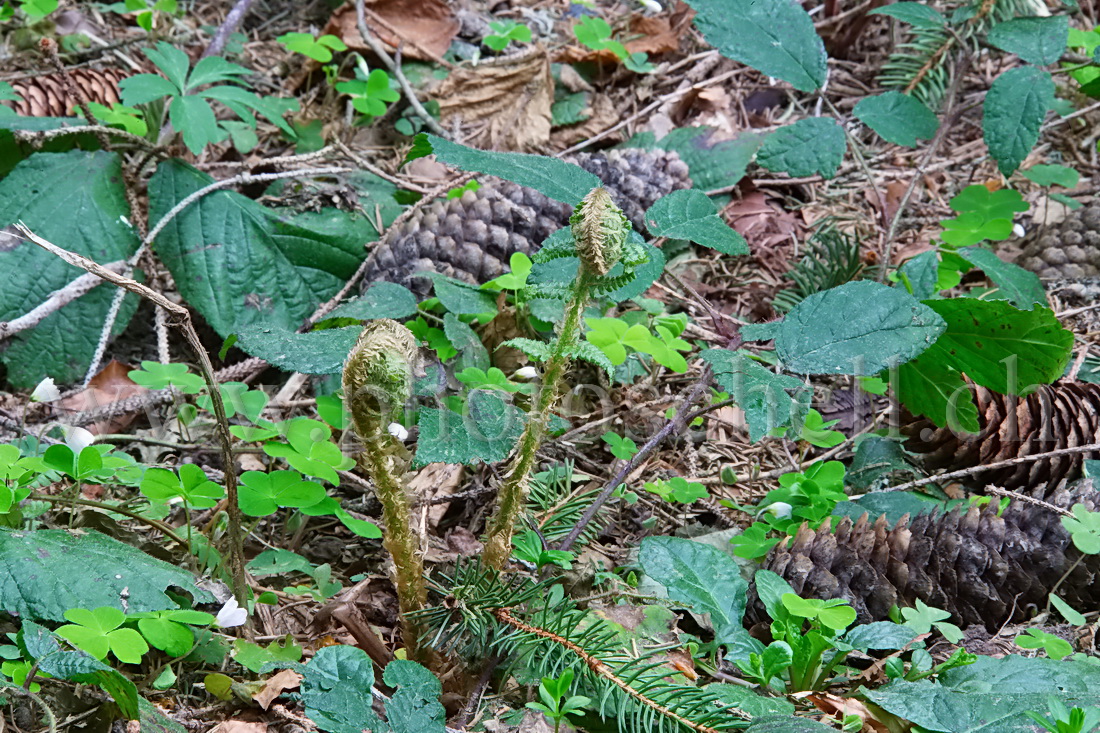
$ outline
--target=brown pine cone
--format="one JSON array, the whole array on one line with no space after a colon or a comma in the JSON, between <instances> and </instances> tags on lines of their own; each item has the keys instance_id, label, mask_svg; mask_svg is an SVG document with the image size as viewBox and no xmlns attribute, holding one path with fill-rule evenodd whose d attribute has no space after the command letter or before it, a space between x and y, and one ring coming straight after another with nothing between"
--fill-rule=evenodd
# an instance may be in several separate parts
<instances>
[{"instance_id":1,"label":"brown pine cone","mask_svg":"<svg viewBox=\"0 0 1100 733\"><path fill-rule=\"evenodd\" d=\"M872 524L865 515L853 523L849 517L839 520L834 535L828 522L815 531L803 526L792 541L773 549L762 566L784 577L799 596L826 599L839 598L849 601L856 610L860 623L887 619L891 606L914 606L915 599L950 612L954 623L965 626L975 624L994 631L1007 621L1029 618L1044 607L1052 587L1081 556L1061 523L1059 514L1032 504L1015 501L998 517L995 503L937 515L923 514L911 520L905 516L891 529L882 516ZM1100 602L1100 582L1094 582L1100 570L1100 556L1087 554L1058 588L1058 594L1077 610L1095 609ZM1065 509L1081 502L1093 511L1100 509L1100 493L1087 481L1084 486L1056 491L1050 502ZM750 591L746 619L755 623L769 620L753 586Z\"/></svg>"},{"instance_id":2,"label":"brown pine cone","mask_svg":"<svg viewBox=\"0 0 1100 733\"><path fill-rule=\"evenodd\" d=\"M998 394L981 387L974 387L981 429L978 435L959 435L947 428L939 428L925 418L911 419L902 427L907 449L922 454L925 467L931 470L956 470L1060 449L1087 445L1096 442L1100 433L1100 385L1076 382L1057 382L1041 387L1027 397L1019 398ZM1096 455L1080 453L1053 457L982 472L974 475L973 483L978 486L992 484L1040 498L1046 497L1064 480L1072 480L1080 476L1083 461Z\"/></svg>"},{"instance_id":3,"label":"brown pine cone","mask_svg":"<svg viewBox=\"0 0 1100 733\"><path fill-rule=\"evenodd\" d=\"M21 116L38 117L63 117L72 116L72 110L79 100L70 99L67 85L59 73L52 73L18 80L11 82L14 91L22 97L22 102L2 102ZM73 85L83 95L84 101L101 103L108 106L120 102L118 83L131 74L119 69L73 69L66 72Z\"/></svg>"},{"instance_id":4,"label":"brown pine cone","mask_svg":"<svg viewBox=\"0 0 1100 733\"><path fill-rule=\"evenodd\" d=\"M1021 243L1021 252L1017 260L1018 264L1046 279L1090 277L1100 275L1100 202L1094 202L1084 207L1068 213L1065 219L1058 223L1040 228Z\"/></svg>"},{"instance_id":5,"label":"brown pine cone","mask_svg":"<svg viewBox=\"0 0 1100 733\"><path fill-rule=\"evenodd\" d=\"M424 297L430 289L430 281L414 273L432 271L479 285L504 273L512 253L532 254L551 233L567 224L572 207L551 199L534 190L491 177L476 191L468 191L459 198L436 202L424 208L399 227L389 230L369 257L363 288L381 279L397 283ZM674 152L621 149L601 153L577 155L572 161L600 178L634 226L641 228L644 211L665 194L691 186L687 167Z\"/></svg>"}]
</instances>

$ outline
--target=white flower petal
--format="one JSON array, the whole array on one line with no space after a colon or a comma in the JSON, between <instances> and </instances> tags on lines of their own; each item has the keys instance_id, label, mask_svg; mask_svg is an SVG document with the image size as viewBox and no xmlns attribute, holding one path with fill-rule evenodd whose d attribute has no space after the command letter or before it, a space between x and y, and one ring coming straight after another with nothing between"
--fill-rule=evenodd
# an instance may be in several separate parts
<instances>
[{"instance_id":1,"label":"white flower petal","mask_svg":"<svg viewBox=\"0 0 1100 733\"><path fill-rule=\"evenodd\" d=\"M401 441L407 440L409 434L406 428L399 423L395 422L388 426L387 430L390 435Z\"/></svg>"},{"instance_id":2,"label":"white flower petal","mask_svg":"<svg viewBox=\"0 0 1100 733\"><path fill-rule=\"evenodd\" d=\"M532 366L528 366L518 369L513 375L518 378L527 380L531 379L535 379L538 375L536 368Z\"/></svg>"},{"instance_id":3,"label":"white flower petal","mask_svg":"<svg viewBox=\"0 0 1100 733\"><path fill-rule=\"evenodd\" d=\"M235 598L230 598L216 614L216 624L220 627L225 628L229 628L243 625L247 620L247 611L239 606Z\"/></svg>"},{"instance_id":4,"label":"white flower petal","mask_svg":"<svg viewBox=\"0 0 1100 733\"><path fill-rule=\"evenodd\" d=\"M1015 223L1013 226L1013 232L1016 237L1021 237L1025 236L1026 230L1021 223Z\"/></svg>"},{"instance_id":5,"label":"white flower petal","mask_svg":"<svg viewBox=\"0 0 1100 733\"><path fill-rule=\"evenodd\" d=\"M46 377L38 384L32 393L30 399L35 402L50 402L60 399L61 394L52 377Z\"/></svg>"},{"instance_id":6,"label":"white flower petal","mask_svg":"<svg viewBox=\"0 0 1100 733\"><path fill-rule=\"evenodd\" d=\"M775 502L761 509L761 513L769 513L780 519L790 518L792 515L793 508L791 504L784 502Z\"/></svg>"},{"instance_id":7,"label":"white flower petal","mask_svg":"<svg viewBox=\"0 0 1100 733\"><path fill-rule=\"evenodd\" d=\"M638 0L640 5L648 11L654 13L660 13L663 9L661 4L655 0Z\"/></svg>"},{"instance_id":8,"label":"white flower petal","mask_svg":"<svg viewBox=\"0 0 1100 733\"><path fill-rule=\"evenodd\" d=\"M65 426L61 426L63 434L65 438L65 442L75 454L79 454L83 449L93 444L95 437L91 432L81 427Z\"/></svg>"}]
</instances>

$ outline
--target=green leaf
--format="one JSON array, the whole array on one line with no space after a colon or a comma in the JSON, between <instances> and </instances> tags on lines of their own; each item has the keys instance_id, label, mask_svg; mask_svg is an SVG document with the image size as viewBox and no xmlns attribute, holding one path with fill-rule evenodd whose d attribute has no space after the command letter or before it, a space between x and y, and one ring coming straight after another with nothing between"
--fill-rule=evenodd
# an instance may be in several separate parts
<instances>
[{"instance_id":1,"label":"green leaf","mask_svg":"<svg viewBox=\"0 0 1100 733\"><path fill-rule=\"evenodd\" d=\"M933 8L923 3L906 1L896 3L869 11L868 15L887 15L917 27L932 28L939 28L947 25L947 19L939 12Z\"/></svg>"},{"instance_id":2,"label":"green leaf","mask_svg":"<svg viewBox=\"0 0 1100 733\"><path fill-rule=\"evenodd\" d=\"M387 717L394 733L445 733L445 708L440 703L441 685L438 679L424 667L414 662L400 659L389 663L382 674L385 683L396 690L386 706Z\"/></svg>"},{"instance_id":3,"label":"green leaf","mask_svg":"<svg viewBox=\"0 0 1100 733\"><path fill-rule=\"evenodd\" d=\"M159 41L154 49L147 49L143 52L158 68L176 88L180 94L185 93L187 86L187 77L190 66L190 60L185 52L171 44L164 41ZM123 100L128 104L134 103Z\"/></svg>"},{"instance_id":4,"label":"green leaf","mask_svg":"<svg viewBox=\"0 0 1100 733\"><path fill-rule=\"evenodd\" d=\"M1002 394L1027 394L1039 385L1052 383L1062 375L1072 351L1073 337L1060 323L1049 308L1038 306L1029 311L1022 311L1003 301L989 301L964 298L925 301L925 305L939 314L948 326L933 347L935 356L942 356L944 362L961 371L977 383ZM1009 382L1010 373L1016 378Z\"/></svg>"},{"instance_id":5,"label":"green leaf","mask_svg":"<svg viewBox=\"0 0 1100 733\"><path fill-rule=\"evenodd\" d=\"M950 426L952 430L974 434L980 431L977 409L970 394L969 389L961 374L944 362L942 353L936 351L930 354L926 352L898 369L897 386L898 399L915 416L926 416L939 426Z\"/></svg>"},{"instance_id":6,"label":"green leaf","mask_svg":"<svg viewBox=\"0 0 1100 733\"><path fill-rule=\"evenodd\" d=\"M731 647L752 644L741 622L745 607L748 586L732 558L714 547L685 539L670 537L646 537L642 541L639 557L640 564L647 576L666 586L670 598L685 604L698 615L708 614L718 643Z\"/></svg>"},{"instance_id":7,"label":"green leaf","mask_svg":"<svg viewBox=\"0 0 1100 733\"><path fill-rule=\"evenodd\" d=\"M228 133L218 125L213 111L208 103L198 96L177 96L169 104L169 118L172 124L182 135L184 143L193 155L199 156L208 144L217 143L226 139Z\"/></svg>"},{"instance_id":8,"label":"green leaf","mask_svg":"<svg viewBox=\"0 0 1100 733\"><path fill-rule=\"evenodd\" d=\"M990 43L1004 51L1015 54L1026 62L1042 66L1057 62L1066 49L1068 37L1069 19L1065 16L1052 16L1048 17L1026 17L1016 18L994 25L988 32L987 38Z\"/></svg>"},{"instance_id":9,"label":"green leaf","mask_svg":"<svg viewBox=\"0 0 1100 733\"><path fill-rule=\"evenodd\" d=\"M219 191L205 195L172 220L155 240L155 249L172 273L183 296L223 338L246 326L262 324L291 330L298 328L320 303L335 295L363 260L363 233L351 216L328 209L322 218L310 218L308 228L235 192ZM160 164L150 182L151 220L159 220L176 202L214 180L177 160Z\"/></svg>"},{"instance_id":10,"label":"green leaf","mask_svg":"<svg viewBox=\"0 0 1100 733\"><path fill-rule=\"evenodd\" d=\"M1021 309L1029 309L1035 304L1046 305L1048 301L1045 290L1037 275L1014 264L1005 262L993 252L980 246L972 246L958 250L958 254L969 262L982 270L999 287L999 293L1013 305Z\"/></svg>"},{"instance_id":11,"label":"green leaf","mask_svg":"<svg viewBox=\"0 0 1100 733\"><path fill-rule=\"evenodd\" d=\"M449 409L421 408L419 420L420 436L417 444L416 459L418 464L438 462L461 464L469 464L481 461L491 463L502 461L510 454L524 427L524 413L504 400L496 391L474 390L470 392L465 413L461 415Z\"/></svg>"},{"instance_id":12,"label":"green leaf","mask_svg":"<svg viewBox=\"0 0 1100 733\"><path fill-rule=\"evenodd\" d=\"M1022 67L1007 70L995 80L985 98L983 122L984 138L991 155L995 159L1002 174L1009 175L1022 163L1037 141L1041 125L1054 99L1054 82L1049 72L1033 67Z\"/></svg>"},{"instance_id":13,"label":"green leaf","mask_svg":"<svg viewBox=\"0 0 1100 733\"><path fill-rule=\"evenodd\" d=\"M836 374L873 375L891 366L906 362L924 351L946 329L943 319L906 292L870 281L855 281L807 297L791 311L781 325L775 339L776 353L787 369L800 374Z\"/></svg>"},{"instance_id":14,"label":"green leaf","mask_svg":"<svg viewBox=\"0 0 1100 733\"><path fill-rule=\"evenodd\" d=\"M388 318L399 320L414 315L417 309L416 297L411 291L397 284L385 282L374 283L364 294L339 306L325 316L326 319L339 318L355 318L361 320Z\"/></svg>"},{"instance_id":15,"label":"green leaf","mask_svg":"<svg viewBox=\"0 0 1100 733\"><path fill-rule=\"evenodd\" d=\"M238 327L238 346L247 353L260 358L272 365L288 372L299 372L307 374L335 374L341 372L348 354L355 344L362 329L358 326L298 333L281 327L258 325Z\"/></svg>"},{"instance_id":16,"label":"green leaf","mask_svg":"<svg viewBox=\"0 0 1100 733\"><path fill-rule=\"evenodd\" d=\"M652 235L678 239L685 239L714 249L728 255L748 254L748 247L743 237L731 228L718 216L715 205L704 192L693 189L676 190L655 202L644 215L646 225Z\"/></svg>"},{"instance_id":17,"label":"green leaf","mask_svg":"<svg viewBox=\"0 0 1100 733\"><path fill-rule=\"evenodd\" d=\"M809 92L821 88L827 79L826 51L809 15L799 4L790 0L769 0L758 2L750 0L690 0L689 5L696 10L695 23L708 42L724 56L752 67L767 75L784 80L800 91Z\"/></svg>"},{"instance_id":18,"label":"green leaf","mask_svg":"<svg viewBox=\"0 0 1100 733\"><path fill-rule=\"evenodd\" d=\"M708 190L731 186L744 177L748 166L765 139L766 135L744 130L731 139L715 139L721 137L713 127L686 127L672 130L652 146L677 153L688 166L693 185L700 190Z\"/></svg>"},{"instance_id":19,"label":"green leaf","mask_svg":"<svg viewBox=\"0 0 1100 733\"><path fill-rule=\"evenodd\" d=\"M928 140L935 136L939 123L935 113L919 101L905 94L895 91L890 91L877 96L865 97L857 103L853 114L888 142L909 147L916 147L918 138Z\"/></svg>"},{"instance_id":20,"label":"green leaf","mask_svg":"<svg viewBox=\"0 0 1100 733\"><path fill-rule=\"evenodd\" d=\"M286 639L272 641L267 647L241 639L234 640L232 656L235 661L254 673L258 673L268 665L284 666L287 662L294 663L301 659L302 649L294 640L293 636L287 635Z\"/></svg>"},{"instance_id":21,"label":"green leaf","mask_svg":"<svg viewBox=\"0 0 1100 733\"><path fill-rule=\"evenodd\" d=\"M127 259L137 249L138 239L125 218L129 215L118 157L114 153L74 151L62 153L38 152L23 160L0 182L0 229L21 220L36 234L64 248L104 264ZM7 367L6 379L18 389L32 389L43 377L50 376L64 384L81 378L92 358L115 291L111 285L97 287L44 319L33 328L17 334L8 341L2 357ZM46 295L65 286L83 273L30 242L8 236L0 250L0 319L7 321L24 314L41 304ZM117 335L125 328L137 305L133 296L127 297L112 332Z\"/></svg>"},{"instance_id":22,"label":"green leaf","mask_svg":"<svg viewBox=\"0 0 1100 733\"><path fill-rule=\"evenodd\" d=\"M818 173L825 178L831 178L836 172L843 159L846 148L846 139L842 127L832 117L815 117L803 119L774 131L766 138L757 155L757 163L763 167L776 172L786 172L793 177L809 176Z\"/></svg>"},{"instance_id":23,"label":"green leaf","mask_svg":"<svg viewBox=\"0 0 1100 733\"><path fill-rule=\"evenodd\" d=\"M1047 187L1058 185L1068 189L1076 188L1080 179L1080 173L1074 169L1066 166L1058 165L1038 164L1019 172L1037 185Z\"/></svg>"},{"instance_id":24,"label":"green leaf","mask_svg":"<svg viewBox=\"0 0 1100 733\"><path fill-rule=\"evenodd\" d=\"M905 277L900 278L897 287L905 287L915 298L922 300L933 297L937 292L938 271L940 262L938 253L934 251L927 251L905 261L899 269L899 274Z\"/></svg>"},{"instance_id":25,"label":"green leaf","mask_svg":"<svg viewBox=\"0 0 1100 733\"><path fill-rule=\"evenodd\" d=\"M434 286L436 295L442 303L452 314L465 315L495 314L497 312L496 301L492 293L481 289L477 286L454 279L435 272L425 272L420 274L431 279Z\"/></svg>"},{"instance_id":26,"label":"green leaf","mask_svg":"<svg viewBox=\"0 0 1100 733\"><path fill-rule=\"evenodd\" d=\"M1100 707L1100 667L1071 659L1057 661L1040 657L1002 656L979 656L974 664L945 671L936 683L923 680L916 682L894 682L875 689L863 688L861 692L873 703L925 730L947 733L1034 733L1036 727L1025 711L1047 710L1048 696L1054 696L1069 707Z\"/></svg>"},{"instance_id":27,"label":"green leaf","mask_svg":"<svg viewBox=\"0 0 1100 733\"><path fill-rule=\"evenodd\" d=\"M538 191L552 199L575 206L593 189L602 186L601 179L579 167L556 158L527 154L484 151L454 143L433 135L423 133L417 136L417 144L429 144L439 160L460 169L495 176Z\"/></svg>"},{"instance_id":28,"label":"green leaf","mask_svg":"<svg viewBox=\"0 0 1100 733\"><path fill-rule=\"evenodd\" d=\"M325 498L326 494L324 487L312 481L303 480L302 475L295 471L278 470L268 473L253 471L246 471L240 475L239 502L242 512L248 516L259 517L273 514L281 507L308 507L318 503Z\"/></svg>"},{"instance_id":29,"label":"green leaf","mask_svg":"<svg viewBox=\"0 0 1100 733\"><path fill-rule=\"evenodd\" d=\"M490 367L490 359L489 354L476 332L468 324L461 321L451 312L444 314L444 332L447 338L460 353L455 368L461 370L472 367L484 371Z\"/></svg>"},{"instance_id":30,"label":"green leaf","mask_svg":"<svg viewBox=\"0 0 1100 733\"><path fill-rule=\"evenodd\" d=\"M119 608L126 597L128 610L136 612L162 610L176 607L176 603L163 592L168 586L176 586L192 594L197 602L213 602L213 596L195 585L194 577L185 570L156 559L125 544L94 531L73 534L63 530L16 531L0 528L0 609L29 619L64 620L65 612L72 608L108 606ZM25 578L36 578L36 583L27 583Z\"/></svg>"},{"instance_id":31,"label":"green leaf","mask_svg":"<svg viewBox=\"0 0 1100 733\"><path fill-rule=\"evenodd\" d=\"M776 374L743 353L720 349L710 349L701 352L700 357L711 365L718 383L737 403L745 412L749 426L750 440L755 443L777 429L801 426L808 412L812 393L811 388L800 380L788 375Z\"/></svg>"},{"instance_id":32,"label":"green leaf","mask_svg":"<svg viewBox=\"0 0 1100 733\"><path fill-rule=\"evenodd\" d=\"M1074 609L1067 603L1055 594L1051 593L1048 596L1050 602L1066 620L1066 621L1075 626L1083 626L1088 622L1086 617L1082 614Z\"/></svg>"},{"instance_id":33,"label":"green leaf","mask_svg":"<svg viewBox=\"0 0 1100 733\"><path fill-rule=\"evenodd\" d=\"M301 693L307 716L323 730L333 733L362 733L363 729L381 732L388 728L373 712L372 688L374 683L373 663L366 653L356 647L338 645L321 648L308 663L298 671L302 672Z\"/></svg>"},{"instance_id":34,"label":"green leaf","mask_svg":"<svg viewBox=\"0 0 1100 733\"><path fill-rule=\"evenodd\" d=\"M194 634L192 630L184 625L163 617L156 618L142 618L138 620L138 628L145 640L152 646L163 651L170 656L179 657L189 654L194 644Z\"/></svg>"}]
</instances>

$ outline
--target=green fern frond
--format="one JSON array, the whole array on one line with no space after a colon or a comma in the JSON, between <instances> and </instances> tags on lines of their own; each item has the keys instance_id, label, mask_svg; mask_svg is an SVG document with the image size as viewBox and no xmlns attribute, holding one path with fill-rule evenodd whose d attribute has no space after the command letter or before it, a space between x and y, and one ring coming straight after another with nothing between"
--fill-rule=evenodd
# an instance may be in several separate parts
<instances>
[{"instance_id":1,"label":"green fern frond","mask_svg":"<svg viewBox=\"0 0 1100 733\"><path fill-rule=\"evenodd\" d=\"M1034 0L978 0L974 3L956 7L951 15L954 34L945 28L908 27L908 37L897 48L883 65L879 80L881 87L906 92L933 109L938 108L950 83L949 63L958 42L972 43L972 39L984 35L993 25L1016 17L1035 15Z\"/></svg>"},{"instance_id":2,"label":"green fern frond","mask_svg":"<svg viewBox=\"0 0 1100 733\"><path fill-rule=\"evenodd\" d=\"M807 241L803 257L793 269L786 273L786 277L793 281L796 286L778 292L773 300L772 306L779 313L786 313L808 296L845 283L866 274L860 251L860 244L858 240L837 230L830 222L818 228Z\"/></svg>"}]
</instances>

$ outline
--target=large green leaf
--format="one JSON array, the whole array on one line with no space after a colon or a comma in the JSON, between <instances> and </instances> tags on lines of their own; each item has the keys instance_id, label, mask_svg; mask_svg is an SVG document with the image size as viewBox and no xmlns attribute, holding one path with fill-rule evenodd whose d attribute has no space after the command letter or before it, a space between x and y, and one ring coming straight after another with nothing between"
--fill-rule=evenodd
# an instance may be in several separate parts
<instances>
[{"instance_id":1,"label":"large green leaf","mask_svg":"<svg viewBox=\"0 0 1100 733\"><path fill-rule=\"evenodd\" d=\"M808 412L813 390L801 380L787 375L776 374L743 353L722 349L708 349L699 354L713 369L717 383L734 398L745 413L749 428L750 440L755 442L770 434L773 430L790 427L800 428Z\"/></svg>"},{"instance_id":2,"label":"large green leaf","mask_svg":"<svg viewBox=\"0 0 1100 733\"><path fill-rule=\"evenodd\" d=\"M855 281L809 296L794 308L780 325L775 341L777 355L788 370L804 374L837 374L870 375L913 358L926 349L946 328L944 321L936 313L904 291L869 281Z\"/></svg>"},{"instance_id":3,"label":"large green leaf","mask_svg":"<svg viewBox=\"0 0 1100 733\"><path fill-rule=\"evenodd\" d=\"M811 92L824 86L827 73L825 47L814 27L813 22L801 5L791 0L689 0L688 4L696 10L695 22L707 41L726 57L753 67L767 75L784 80L800 91Z\"/></svg>"},{"instance_id":4,"label":"large green leaf","mask_svg":"<svg viewBox=\"0 0 1100 733\"><path fill-rule=\"evenodd\" d=\"M374 284L363 294L335 308L324 318L352 318L367 320L383 318L400 319L414 315L417 310L416 296L409 290L397 284L386 282L379 282Z\"/></svg>"},{"instance_id":5,"label":"large green leaf","mask_svg":"<svg viewBox=\"0 0 1100 733\"><path fill-rule=\"evenodd\" d=\"M694 187L705 191L734 185L745 175L747 168L766 136L752 131L742 131L732 138L716 140L716 131L709 127L686 127L672 130L666 136L646 147L654 147L674 152L687 164ZM642 133L627 143L632 146Z\"/></svg>"},{"instance_id":6,"label":"large green leaf","mask_svg":"<svg viewBox=\"0 0 1100 733\"><path fill-rule=\"evenodd\" d=\"M0 608L25 618L63 621L65 611L74 608L94 608L106 606L137 612L176 608L177 604L164 593L165 587L176 586L192 594L197 601L213 602L213 595L195 586L195 579L189 572L159 560L98 532L71 533L63 530L13 530L0 528Z\"/></svg>"},{"instance_id":7,"label":"large green leaf","mask_svg":"<svg viewBox=\"0 0 1100 733\"><path fill-rule=\"evenodd\" d=\"M22 220L33 232L59 246L104 264L127 259L138 247L138 239L126 219L129 215L118 157L114 153L74 151L59 153L37 153L17 165L0 183L0 228ZM66 383L81 377L92 359L115 289L112 285L99 286L44 319L32 329L15 335L2 356L7 368L7 380L20 389L32 387L47 375ZM49 295L85 273L30 242L8 237L0 242L0 319L7 321L22 315L44 302ZM114 327L116 335L126 326L136 306L137 297L128 295Z\"/></svg>"},{"instance_id":8,"label":"large green leaf","mask_svg":"<svg viewBox=\"0 0 1100 733\"><path fill-rule=\"evenodd\" d=\"M371 659L361 650L353 646L337 645L321 648L306 665L294 667L302 673L301 694L306 714L320 729L329 733L360 733L364 730L387 732L388 728L373 711L373 695L374 673Z\"/></svg>"},{"instance_id":9,"label":"large green leaf","mask_svg":"<svg viewBox=\"0 0 1100 733\"><path fill-rule=\"evenodd\" d=\"M960 249L956 252L969 262L982 270L999 287L999 293L1013 305L1022 309L1029 309L1035 304L1045 305L1048 303L1045 289L1037 275L1012 263L1005 262L993 252L977 245Z\"/></svg>"},{"instance_id":10,"label":"large green leaf","mask_svg":"<svg viewBox=\"0 0 1100 733\"><path fill-rule=\"evenodd\" d=\"M296 330L320 303L333 296L353 273L366 255L363 246L373 229L343 213L328 209L321 220L313 216L307 228L284 214L266 208L235 192L215 191L194 202L168 224L155 241L156 250L173 275L181 294L221 336L226 336L247 325L264 324ZM177 160L160 164L149 185L153 222L159 219L182 198L212 182L212 178Z\"/></svg>"},{"instance_id":11,"label":"large green leaf","mask_svg":"<svg viewBox=\"0 0 1100 733\"><path fill-rule=\"evenodd\" d=\"M1002 174L1008 176L1022 163L1037 141L1042 123L1054 99L1055 86L1050 73L1039 68L1027 66L1008 70L999 76L992 84L986 96L984 105L983 128L984 138L991 155L995 159Z\"/></svg>"},{"instance_id":12,"label":"large green leaf","mask_svg":"<svg viewBox=\"0 0 1100 733\"><path fill-rule=\"evenodd\" d=\"M735 560L715 547L681 538L663 536L643 538L638 559L646 575L665 586L671 599L686 604L688 608L701 615L708 614L718 643L737 649L754 647L742 623L746 602L748 584L742 577Z\"/></svg>"},{"instance_id":13,"label":"large green leaf","mask_svg":"<svg viewBox=\"0 0 1100 733\"><path fill-rule=\"evenodd\" d=\"M420 436L417 443L416 460L418 464L438 462L461 464L481 462L492 463L504 460L512 451L524 427L524 413L514 406L505 402L501 395L493 391L477 389L469 393L464 414L459 414L447 408L421 408L419 419Z\"/></svg>"},{"instance_id":14,"label":"large green leaf","mask_svg":"<svg viewBox=\"0 0 1100 733\"><path fill-rule=\"evenodd\" d=\"M866 97L859 101L854 108L854 115L889 142L909 147L916 147L918 139L931 139L935 134L940 124L933 111L916 99L897 91L888 91L881 95Z\"/></svg>"},{"instance_id":15,"label":"large green leaf","mask_svg":"<svg viewBox=\"0 0 1100 733\"><path fill-rule=\"evenodd\" d=\"M774 131L765 140L759 151L757 158L758 164L769 170L788 173L792 177L808 176L818 173L826 178L831 178L840 166L846 149L845 133L836 120L830 117L816 117L803 119Z\"/></svg>"},{"instance_id":16,"label":"large green leaf","mask_svg":"<svg viewBox=\"0 0 1100 733\"><path fill-rule=\"evenodd\" d=\"M387 716L394 733L444 733L446 712L439 700L441 692L441 682L422 665L406 660L395 660L388 664L383 673L383 679L388 686L396 689L391 699L386 705Z\"/></svg>"},{"instance_id":17,"label":"large green leaf","mask_svg":"<svg viewBox=\"0 0 1100 733\"><path fill-rule=\"evenodd\" d=\"M876 689L863 689L862 693L873 703L925 730L946 733L1034 733L1038 726L1025 714L1028 710L1046 714L1049 698L1053 696L1069 707L1089 708L1100 706L1100 667L1080 661L1031 658L1010 655L1002 658L979 656L975 664L949 670L941 676L939 682L894 682Z\"/></svg>"},{"instance_id":18,"label":"large green leaf","mask_svg":"<svg viewBox=\"0 0 1100 733\"><path fill-rule=\"evenodd\" d=\"M1015 54L1027 62L1039 65L1054 64L1065 53L1068 38L1069 20L1067 16L1052 16L1048 17L1030 17L1016 18L997 24L989 30L987 38L990 43L1005 51Z\"/></svg>"},{"instance_id":19,"label":"large green leaf","mask_svg":"<svg viewBox=\"0 0 1100 733\"><path fill-rule=\"evenodd\" d=\"M1052 383L1062 375L1071 353L1073 342L1073 335L1063 327L1050 309L1039 306L1029 311L1022 311L1003 301L991 301L963 298L924 301L926 305L940 315L948 327L928 355L943 356L943 362L964 373L977 383L1002 394L1027 394L1039 385Z\"/></svg>"},{"instance_id":20,"label":"large green leaf","mask_svg":"<svg viewBox=\"0 0 1100 733\"><path fill-rule=\"evenodd\" d=\"M953 431L975 434L980 430L977 410L967 384L960 373L945 362L945 353L934 346L913 360L901 365L897 374L897 397L914 416L926 416L939 426L950 426Z\"/></svg>"},{"instance_id":21,"label":"large green leaf","mask_svg":"<svg viewBox=\"0 0 1100 733\"><path fill-rule=\"evenodd\" d=\"M538 191L555 200L574 206L593 189L603 185L599 178L579 167L556 158L520 153L484 151L454 143L431 134L422 134L416 137L420 152L425 152L422 146L430 144L430 151L435 153L438 160L460 169L498 177Z\"/></svg>"},{"instance_id":22,"label":"large green leaf","mask_svg":"<svg viewBox=\"0 0 1100 733\"><path fill-rule=\"evenodd\" d=\"M362 329L356 326L299 333L283 327L259 324L239 327L236 332L238 337L236 345L247 353L285 371L309 374L334 374L341 371L348 354L358 339Z\"/></svg>"},{"instance_id":23,"label":"large green leaf","mask_svg":"<svg viewBox=\"0 0 1100 733\"><path fill-rule=\"evenodd\" d=\"M728 255L748 254L749 250L744 238L725 223L718 215L714 204L704 192L693 189L674 191L655 202L644 214L645 223L651 234L675 239L686 239L695 243L712 248Z\"/></svg>"}]
</instances>

